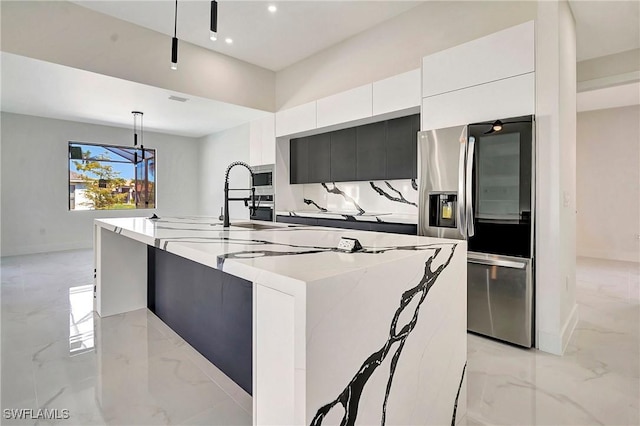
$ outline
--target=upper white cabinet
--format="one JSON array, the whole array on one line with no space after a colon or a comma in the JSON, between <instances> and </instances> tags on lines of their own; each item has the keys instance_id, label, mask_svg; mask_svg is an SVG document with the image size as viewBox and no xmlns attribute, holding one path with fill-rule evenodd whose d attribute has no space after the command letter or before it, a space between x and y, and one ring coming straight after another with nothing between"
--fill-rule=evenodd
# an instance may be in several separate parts
<instances>
[{"instance_id":1,"label":"upper white cabinet","mask_svg":"<svg viewBox=\"0 0 640 426\"><path fill-rule=\"evenodd\" d=\"M249 162L251 166L266 164L275 164L275 114L270 114L262 118L255 120L250 123L250 134L249 143L250 147L249 158Z\"/></svg>"},{"instance_id":2,"label":"upper white cabinet","mask_svg":"<svg viewBox=\"0 0 640 426\"><path fill-rule=\"evenodd\" d=\"M535 72L526 74L429 97L423 98L421 130L428 130L484 121L494 121L494 119L535 114Z\"/></svg>"},{"instance_id":3,"label":"upper white cabinet","mask_svg":"<svg viewBox=\"0 0 640 426\"><path fill-rule=\"evenodd\" d=\"M368 84L317 100L317 127L319 128L337 124L344 123L372 116L372 84Z\"/></svg>"},{"instance_id":4,"label":"upper white cabinet","mask_svg":"<svg viewBox=\"0 0 640 426\"><path fill-rule=\"evenodd\" d=\"M373 83L373 116L420 106L421 99L420 92L421 79L420 68L382 80Z\"/></svg>"},{"instance_id":5,"label":"upper white cabinet","mask_svg":"<svg viewBox=\"0 0 640 426\"><path fill-rule=\"evenodd\" d=\"M275 117L275 133L276 137L288 135L314 129L317 127L316 122L316 102L314 101L284 110L276 112Z\"/></svg>"},{"instance_id":6,"label":"upper white cabinet","mask_svg":"<svg viewBox=\"0 0 640 426\"><path fill-rule=\"evenodd\" d=\"M382 80L361 86L305 104L277 112L275 119L275 137L293 135L315 129L347 123L393 112L419 107L421 102L421 75L420 68Z\"/></svg>"},{"instance_id":7,"label":"upper white cabinet","mask_svg":"<svg viewBox=\"0 0 640 426\"><path fill-rule=\"evenodd\" d=\"M422 71L422 96L427 97L532 72L535 65L534 22L530 21L446 50L432 54L423 58Z\"/></svg>"}]
</instances>

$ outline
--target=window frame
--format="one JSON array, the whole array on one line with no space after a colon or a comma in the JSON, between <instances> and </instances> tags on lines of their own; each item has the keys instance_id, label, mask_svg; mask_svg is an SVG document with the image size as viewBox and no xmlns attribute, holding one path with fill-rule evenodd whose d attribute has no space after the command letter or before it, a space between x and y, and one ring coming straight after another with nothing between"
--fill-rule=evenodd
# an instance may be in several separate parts
<instances>
[{"instance_id":1,"label":"window frame","mask_svg":"<svg viewBox=\"0 0 640 426\"><path fill-rule=\"evenodd\" d=\"M112 148L141 151L141 147L136 147L121 145L92 142L86 142L74 140L69 140L67 144L67 209L69 212L90 211L124 211L157 210L158 206L157 195L157 149L144 147L144 151L153 151L154 172L153 186L153 207L136 207L129 209L98 209L94 208L88 209L81 209L71 208L71 179L71 161L73 161L70 154L70 148L74 145L93 146L101 148ZM108 160L104 162L111 162L123 164L129 164L133 167L134 181L136 172L137 165L133 162ZM74 206L76 201L74 197Z\"/></svg>"}]
</instances>

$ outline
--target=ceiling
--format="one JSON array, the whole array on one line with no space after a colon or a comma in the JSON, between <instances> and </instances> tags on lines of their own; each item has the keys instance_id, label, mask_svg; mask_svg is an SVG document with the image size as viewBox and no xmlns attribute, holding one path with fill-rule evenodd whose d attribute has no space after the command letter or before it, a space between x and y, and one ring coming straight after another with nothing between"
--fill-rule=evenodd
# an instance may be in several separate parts
<instances>
[{"instance_id":1,"label":"ceiling","mask_svg":"<svg viewBox=\"0 0 640 426\"><path fill-rule=\"evenodd\" d=\"M199 137L237 126L265 115L266 112L175 92L151 86L8 53L2 51L1 99L3 111L21 114L121 127L131 127L133 122L132 110L144 111L144 130L192 137ZM186 102L170 101L169 96L188 98Z\"/></svg>"},{"instance_id":2,"label":"ceiling","mask_svg":"<svg viewBox=\"0 0 640 426\"><path fill-rule=\"evenodd\" d=\"M130 110L137 109L145 112L145 129L164 133L198 137L242 124L264 115L261 111L173 92L163 89L6 53L2 53L2 80L1 103L2 111L130 128L132 121ZM179 0L178 5L178 38L272 70L279 70L425 2L385 1L219 1L219 41L211 42L208 37L210 1ZM578 61L640 47L640 1L569 0L576 21ZM174 1L85 1L74 3L172 36ZM593 105L608 105L618 99L625 99L616 89L579 96L587 109L594 109ZM168 100L170 94L190 99L184 103ZM269 4L275 4L279 9L273 14L266 9ZM228 35L235 41L230 46L223 41Z\"/></svg>"},{"instance_id":3,"label":"ceiling","mask_svg":"<svg viewBox=\"0 0 640 426\"><path fill-rule=\"evenodd\" d=\"M422 1L223 1L218 2L218 41L214 42L209 39L210 15L210 0L179 0L178 5L177 28L178 39L275 71L286 67L423 3ZM170 36L174 34L174 16L175 2L170 0L114 1L79 0L72 2L82 6ZM275 5L278 10L274 13L268 12L268 5ZM227 36L233 39L233 44L227 44L224 40Z\"/></svg>"},{"instance_id":4,"label":"ceiling","mask_svg":"<svg viewBox=\"0 0 640 426\"><path fill-rule=\"evenodd\" d=\"M286 67L425 2L421 1L275 1L218 1L218 24L219 38L216 43L209 40L210 0L179 0L178 5L178 17L177 34L178 38L199 46L225 54L277 72ZM577 54L578 61L594 58L640 47L640 0L568 0L576 20ZM172 36L173 32L175 2L171 0L158 0L126 1L74 0L78 5ZM270 5L276 5L278 9L274 14L266 9ZM234 40L232 45L224 43L226 36Z\"/></svg>"},{"instance_id":5,"label":"ceiling","mask_svg":"<svg viewBox=\"0 0 640 426\"><path fill-rule=\"evenodd\" d=\"M576 22L576 28L577 60L580 61L634 49L640 48L640 1L634 0L617 1L613 0L568 0Z\"/></svg>"}]
</instances>

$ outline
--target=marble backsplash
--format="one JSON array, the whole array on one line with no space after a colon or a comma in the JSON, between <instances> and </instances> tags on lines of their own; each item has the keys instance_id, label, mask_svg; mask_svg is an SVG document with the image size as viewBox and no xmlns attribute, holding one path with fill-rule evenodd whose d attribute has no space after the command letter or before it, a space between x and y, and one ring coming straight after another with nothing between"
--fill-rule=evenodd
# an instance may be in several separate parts
<instances>
[{"instance_id":1,"label":"marble backsplash","mask_svg":"<svg viewBox=\"0 0 640 426\"><path fill-rule=\"evenodd\" d=\"M296 200L296 210L311 210L336 212L371 213L384 213L418 215L418 192L415 180L405 179L401 180L355 182L323 183L303 184L303 200Z\"/></svg>"}]
</instances>

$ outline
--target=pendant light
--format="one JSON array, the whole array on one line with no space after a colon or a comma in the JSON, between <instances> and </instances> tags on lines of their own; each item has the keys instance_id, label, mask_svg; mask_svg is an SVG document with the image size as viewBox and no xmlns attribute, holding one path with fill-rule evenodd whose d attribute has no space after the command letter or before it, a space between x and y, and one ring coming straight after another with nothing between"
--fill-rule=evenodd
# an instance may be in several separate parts
<instances>
[{"instance_id":1,"label":"pendant light","mask_svg":"<svg viewBox=\"0 0 640 426\"><path fill-rule=\"evenodd\" d=\"M177 70L178 54L178 50L177 27L177 10L178 0L176 0L175 3L174 26L174 35L172 39L171 62L171 70Z\"/></svg>"},{"instance_id":2,"label":"pendant light","mask_svg":"<svg viewBox=\"0 0 640 426\"><path fill-rule=\"evenodd\" d=\"M215 41L217 40L217 2L218 1L215 0L211 1L210 20L210 40Z\"/></svg>"},{"instance_id":3,"label":"pendant light","mask_svg":"<svg viewBox=\"0 0 640 426\"><path fill-rule=\"evenodd\" d=\"M137 147L139 141L140 142L141 156L143 161L144 159L143 132L143 112L137 111L132 111L133 117L134 144L134 148L138 148ZM134 149L134 164L138 164L137 153L137 149Z\"/></svg>"}]
</instances>

